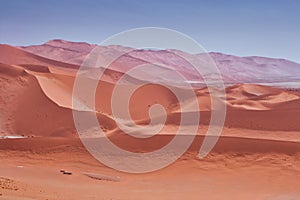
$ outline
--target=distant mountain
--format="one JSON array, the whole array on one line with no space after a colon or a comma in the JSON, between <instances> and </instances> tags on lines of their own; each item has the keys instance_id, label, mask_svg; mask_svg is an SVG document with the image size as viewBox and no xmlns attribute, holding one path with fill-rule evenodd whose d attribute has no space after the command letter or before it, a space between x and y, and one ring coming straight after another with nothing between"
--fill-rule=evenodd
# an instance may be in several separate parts
<instances>
[{"instance_id":1,"label":"distant mountain","mask_svg":"<svg viewBox=\"0 0 300 200\"><path fill-rule=\"evenodd\" d=\"M73 64L80 64L84 58L96 45L91 45L87 43L79 42L70 42L62 40L51 40L41 45L34 45L26 47L22 47L22 49L34 54L48 58L64 62L67 62Z\"/></svg>"},{"instance_id":2,"label":"distant mountain","mask_svg":"<svg viewBox=\"0 0 300 200\"><path fill-rule=\"evenodd\" d=\"M254 83L279 86L284 87L300 87L300 64L286 60L254 56L243 57L228 55L221 53L212 52L208 54L216 64L226 84L247 83ZM122 52L129 47L115 46L99 46L94 44L90 44L82 42L73 42L62 40L51 40L41 45L37 45L22 47L20 48L37 55L59 61L77 65L80 65L89 53L97 46L103 60L106 60L118 53ZM185 74L192 81L203 81L197 76L195 76L195 72L188 63L179 57L171 53L177 50L171 50L171 52L163 50L158 51L150 50L134 50L116 62L116 69L122 72L126 71L130 66L135 65L149 63L153 63L157 64L157 67L153 69L154 76L160 76L162 80L170 79L174 79L170 70L174 67ZM192 59L198 59L201 55L193 55L182 52L179 52L188 56Z\"/></svg>"}]
</instances>

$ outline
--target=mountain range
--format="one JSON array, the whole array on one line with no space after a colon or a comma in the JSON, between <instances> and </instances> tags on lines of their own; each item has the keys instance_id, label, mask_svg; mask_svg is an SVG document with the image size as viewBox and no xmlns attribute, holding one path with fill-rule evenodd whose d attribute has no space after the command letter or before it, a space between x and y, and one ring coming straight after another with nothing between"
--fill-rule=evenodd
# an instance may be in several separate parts
<instances>
[{"instance_id":1,"label":"mountain range","mask_svg":"<svg viewBox=\"0 0 300 200\"><path fill-rule=\"evenodd\" d=\"M214 62L219 70L223 80L226 85L244 83L260 84L281 87L296 88L300 87L300 64L283 59L261 57L257 56L252 56L242 57L215 52L211 52L207 54ZM43 44L39 45L23 46L19 48L25 51L50 59L74 65L81 65L89 53L96 47L98 51L104 59L108 59L114 55L119 54L131 48L116 45L106 46L101 46L93 44L89 44L84 42L72 42L64 40L57 40L51 40ZM191 82L202 82L201 78L197 77L192 69L178 56L170 55L176 50L161 50L157 51L153 50L133 50L118 60L114 69L124 73L129 66L148 63L155 63L158 71L152 70L146 71L147 74L152 73L152 75L158 79L174 79L169 70L173 67L186 74ZM188 54L180 51L191 58L199 58L202 54Z\"/></svg>"}]
</instances>

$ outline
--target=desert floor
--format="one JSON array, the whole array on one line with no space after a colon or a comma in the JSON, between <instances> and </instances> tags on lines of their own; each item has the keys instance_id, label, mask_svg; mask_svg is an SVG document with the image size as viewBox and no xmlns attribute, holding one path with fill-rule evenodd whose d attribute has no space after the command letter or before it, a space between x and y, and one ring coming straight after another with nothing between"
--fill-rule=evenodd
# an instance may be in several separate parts
<instances>
[{"instance_id":1,"label":"desert floor","mask_svg":"<svg viewBox=\"0 0 300 200\"><path fill-rule=\"evenodd\" d=\"M155 172L144 174L131 174L119 172L104 166L89 154L82 145L79 139L45 137L18 139L6 139L0 140L0 154L1 160L0 173L0 187L1 199L21 200L34 199L140 199L265 199L300 199L300 148L299 141L288 141L290 137L295 138L296 132L286 132L285 141L273 138L283 133L237 129L225 129L223 134L213 151L205 159L197 159L197 147L201 142L201 136L197 136L193 144L187 153L172 165ZM121 177L119 182L93 179L84 175L85 172L96 173ZM63 169L72 172L72 175L64 175L59 171ZM268 135L266 139L257 139L260 134ZM237 137L233 135L243 131L244 137Z\"/></svg>"}]
</instances>

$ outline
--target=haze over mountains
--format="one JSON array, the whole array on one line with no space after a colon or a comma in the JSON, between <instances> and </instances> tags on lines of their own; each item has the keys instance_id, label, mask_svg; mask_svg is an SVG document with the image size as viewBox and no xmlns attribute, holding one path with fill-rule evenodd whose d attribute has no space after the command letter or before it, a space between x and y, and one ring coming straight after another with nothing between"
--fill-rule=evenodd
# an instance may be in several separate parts
<instances>
[{"instance_id":1,"label":"haze over mountains","mask_svg":"<svg viewBox=\"0 0 300 200\"><path fill-rule=\"evenodd\" d=\"M212 51L209 55L217 65L225 84L250 83L292 88L300 88L300 64L283 59L268 58L256 56L242 57L213 52ZM108 57L129 48L115 45L113 46L99 46L82 42L73 42L62 40L51 40L43 44L21 47L22 49L37 55L59 61L76 65L80 65L89 53L96 47L99 51L103 52L103 55ZM187 73L191 80L195 82L199 81L199 77L193 76L193 72L188 72L190 68L183 69L187 64L182 61L178 56L170 56L170 52L162 50L158 51L148 50L136 50L129 53L127 58L123 58L119 61L123 63L125 62L129 65L135 65L145 63L158 63L162 60L165 60L164 64L156 75L158 79L166 79L168 76L168 71L162 72L167 68L171 69L172 67L181 68ZM119 71L124 72L124 63L122 66L117 68ZM197 57L202 55L188 55Z\"/></svg>"}]
</instances>

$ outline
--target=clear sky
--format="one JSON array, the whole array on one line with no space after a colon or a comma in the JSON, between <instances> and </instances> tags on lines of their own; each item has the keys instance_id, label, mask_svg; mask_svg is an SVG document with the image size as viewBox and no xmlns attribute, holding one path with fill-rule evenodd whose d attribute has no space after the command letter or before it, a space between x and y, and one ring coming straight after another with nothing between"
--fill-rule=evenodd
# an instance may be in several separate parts
<instances>
[{"instance_id":1,"label":"clear sky","mask_svg":"<svg viewBox=\"0 0 300 200\"><path fill-rule=\"evenodd\" d=\"M53 0L49 1L43 0L0 0L1 11L0 16L0 43L15 45L23 45L40 44L52 39L62 39L74 41L83 41L91 43L99 43L111 35L132 28L154 26L174 29L184 33L194 38L207 50L243 56L254 55L288 59L300 63L300 0L294 0L208 0L204 1L198 0L93 0Z\"/></svg>"}]
</instances>

